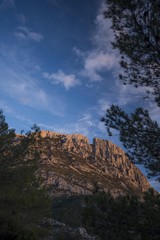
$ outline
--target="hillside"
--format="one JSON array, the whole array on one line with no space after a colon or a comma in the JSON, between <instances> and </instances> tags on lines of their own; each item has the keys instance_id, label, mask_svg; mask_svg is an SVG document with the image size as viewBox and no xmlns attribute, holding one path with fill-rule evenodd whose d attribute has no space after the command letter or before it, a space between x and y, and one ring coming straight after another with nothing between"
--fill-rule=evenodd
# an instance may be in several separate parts
<instances>
[{"instance_id":1,"label":"hillside","mask_svg":"<svg viewBox=\"0 0 160 240\"><path fill-rule=\"evenodd\" d=\"M141 223L141 216L148 220L153 212L159 223L159 213L157 216L157 206L159 207L159 200L158 195L154 197L155 192L149 196L149 217L145 215L147 206L147 200L143 206L144 192L148 190L150 186L146 178L140 171L126 156L124 151L109 141L96 138L92 139L94 143L90 144L88 139L84 136L80 134L63 134L46 131L39 131L25 135L15 135L11 131L1 137L2 146L7 150L1 152L1 192L0 231L0 239L22 239L25 233L26 240L35 239L50 240L71 239L88 240L109 239L104 237L99 238L103 232L104 227L99 226L99 222L106 227L113 222L114 227L112 233L117 232L121 223L122 217L126 223L138 226L137 221ZM152 198L158 202L153 204ZM11 136L11 141L5 142ZM134 216L134 221L129 219ZM137 213L131 215L130 212ZM101 231L97 234L97 229ZM43 185L48 188L42 188ZM159 224L155 229L159 228Z\"/></svg>"},{"instance_id":2,"label":"hillside","mask_svg":"<svg viewBox=\"0 0 160 240\"><path fill-rule=\"evenodd\" d=\"M90 194L95 186L97 185L106 192L109 191L114 195L134 194L138 195L147 190L150 186L145 176L141 172L126 156L123 150L118 147L114 144L106 140L94 138L92 144L90 144L88 138L80 134L63 134L41 130L41 142L39 146L41 159L41 173L46 183L50 188L50 192L53 197L77 195L83 195Z\"/></svg>"}]
</instances>

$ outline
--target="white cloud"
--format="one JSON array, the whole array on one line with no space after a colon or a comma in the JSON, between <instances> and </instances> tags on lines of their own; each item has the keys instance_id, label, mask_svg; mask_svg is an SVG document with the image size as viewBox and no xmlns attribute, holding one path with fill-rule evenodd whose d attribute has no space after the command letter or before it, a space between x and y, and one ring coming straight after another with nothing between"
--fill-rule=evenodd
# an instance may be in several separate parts
<instances>
[{"instance_id":1,"label":"white cloud","mask_svg":"<svg viewBox=\"0 0 160 240\"><path fill-rule=\"evenodd\" d=\"M84 113L82 117L82 119L81 117L78 121L79 124L84 123L89 127L95 126L94 125L91 113Z\"/></svg>"},{"instance_id":2,"label":"white cloud","mask_svg":"<svg viewBox=\"0 0 160 240\"><path fill-rule=\"evenodd\" d=\"M106 8L106 4L104 3L102 3L97 14L97 16L95 22L95 31L93 35L93 43L96 48L100 51L102 50L109 53L116 53L114 49L114 52L112 46L111 42L114 40L114 35L112 30L111 27L111 22L109 19L105 19L103 14Z\"/></svg>"},{"instance_id":3,"label":"white cloud","mask_svg":"<svg viewBox=\"0 0 160 240\"><path fill-rule=\"evenodd\" d=\"M151 101L151 103L150 101L148 105L147 103L147 108L152 119L156 121L160 124L160 109L154 101Z\"/></svg>"},{"instance_id":4,"label":"white cloud","mask_svg":"<svg viewBox=\"0 0 160 240\"><path fill-rule=\"evenodd\" d=\"M111 103L108 99L102 98L98 100L98 108L97 108L100 114L103 114L106 110L107 109L111 106Z\"/></svg>"},{"instance_id":5,"label":"white cloud","mask_svg":"<svg viewBox=\"0 0 160 240\"><path fill-rule=\"evenodd\" d=\"M101 4L95 21L95 31L93 32L91 40L93 45L91 50L87 52L82 51L76 47L73 48L74 53L82 60L83 67L80 73L83 76L87 77L90 81L94 82L103 80L102 74L108 71L115 71L119 68L119 64L118 63L119 59L117 51L113 50L111 43L112 40L113 42L114 36L113 32L111 28L111 24L109 20L104 18L103 12L104 12L106 6L105 4Z\"/></svg>"},{"instance_id":6,"label":"white cloud","mask_svg":"<svg viewBox=\"0 0 160 240\"><path fill-rule=\"evenodd\" d=\"M25 34L22 32L15 32L14 34L16 38L18 38L20 40L26 40L27 39Z\"/></svg>"},{"instance_id":7,"label":"white cloud","mask_svg":"<svg viewBox=\"0 0 160 240\"><path fill-rule=\"evenodd\" d=\"M30 29L29 28L24 26L20 26L15 33L15 36L20 40L31 40L36 42L40 42L44 37L41 33L35 32Z\"/></svg>"},{"instance_id":8,"label":"white cloud","mask_svg":"<svg viewBox=\"0 0 160 240\"><path fill-rule=\"evenodd\" d=\"M73 47L73 52L79 57L84 57L85 55L85 53L76 47Z\"/></svg>"},{"instance_id":9,"label":"white cloud","mask_svg":"<svg viewBox=\"0 0 160 240\"><path fill-rule=\"evenodd\" d=\"M115 90L113 91L117 92L116 100L118 105L123 106L131 104L141 103L142 106L142 103L144 107L145 103L146 102L149 100L145 101L145 99L143 99L146 95L146 90L149 88L145 87L142 87L136 88L131 85L123 85L121 81L118 79L117 79L114 86Z\"/></svg>"},{"instance_id":10,"label":"white cloud","mask_svg":"<svg viewBox=\"0 0 160 240\"><path fill-rule=\"evenodd\" d=\"M105 71L110 70L114 68L117 62L117 60L114 54L105 53L103 52L92 52L85 58L84 63L84 70L82 70L82 75L89 77L91 81L101 81L102 79L100 72L101 73Z\"/></svg>"},{"instance_id":11,"label":"white cloud","mask_svg":"<svg viewBox=\"0 0 160 240\"><path fill-rule=\"evenodd\" d=\"M57 73L47 74L49 73L44 73L44 77L50 80L52 80L52 83L55 84L60 84L64 86L66 90L68 90L73 87L75 87L75 86L80 84L80 82L76 77L74 74L66 74L61 70L60 69Z\"/></svg>"}]
</instances>

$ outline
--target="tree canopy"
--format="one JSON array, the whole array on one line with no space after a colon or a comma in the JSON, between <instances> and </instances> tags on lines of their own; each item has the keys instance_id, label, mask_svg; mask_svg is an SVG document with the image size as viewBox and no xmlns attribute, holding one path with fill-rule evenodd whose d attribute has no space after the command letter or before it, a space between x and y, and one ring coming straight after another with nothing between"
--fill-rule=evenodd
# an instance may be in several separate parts
<instances>
[{"instance_id":1,"label":"tree canopy","mask_svg":"<svg viewBox=\"0 0 160 240\"><path fill-rule=\"evenodd\" d=\"M107 109L105 117L101 119L105 124L109 135L112 136L112 130L114 129L118 131L120 136L120 140L123 144L126 149L128 149L128 154L129 158L133 160L136 163L144 164L149 171L149 175L154 176L158 176L160 173L160 128L157 122L152 120L149 115L148 111L141 108L137 108L134 113L129 114L125 113L121 108L113 104L109 109Z\"/></svg>"},{"instance_id":2,"label":"tree canopy","mask_svg":"<svg viewBox=\"0 0 160 240\"><path fill-rule=\"evenodd\" d=\"M119 196L115 198L108 193L102 192L98 192L86 197L83 213L83 223L89 233L93 234L100 240L108 239L113 240L128 240L126 239L133 240L158 240L160 237L160 198L159 194L155 195L154 191L150 190L145 193L143 201L142 201L135 196Z\"/></svg>"},{"instance_id":3,"label":"tree canopy","mask_svg":"<svg viewBox=\"0 0 160 240\"><path fill-rule=\"evenodd\" d=\"M43 238L46 230L41 227L39 223L43 217L46 217L50 215L50 200L48 195L45 189L41 185L41 180L38 175L38 153L36 149L37 139L35 135L37 136L37 128L38 127L34 126L35 133L29 131L26 135L16 135L14 130L9 128L2 111L0 111L0 187L0 239L6 240L10 239L11 240L15 239L23 240L21 239L30 240L37 240Z\"/></svg>"},{"instance_id":4,"label":"tree canopy","mask_svg":"<svg viewBox=\"0 0 160 240\"><path fill-rule=\"evenodd\" d=\"M159 29L160 21L160 1L158 0L153 1L147 0L132 0L128 1L120 0L106 0L106 10L104 13L105 18L111 19L115 38L113 42L113 48L117 48L119 50L121 57L120 63L124 71L119 76L123 83L124 84L131 84L135 87L145 87L146 93L146 97L153 97L158 107L160 107L160 27ZM118 131L121 141L128 152L129 157L137 163L144 164L151 176L158 176L160 173L160 128L157 122L151 119L147 110L138 107L133 113L128 114L119 107L113 104L106 112L106 116L101 120L105 123L109 136L114 128Z\"/></svg>"},{"instance_id":5,"label":"tree canopy","mask_svg":"<svg viewBox=\"0 0 160 240\"><path fill-rule=\"evenodd\" d=\"M105 13L104 11L104 16L111 19L112 23L112 28L114 32L115 39L113 42L113 47L119 49L121 56L121 61L120 63L124 70L123 74L120 74L120 78L124 84L132 84L136 87L142 86L146 87L147 96L154 96L154 99L158 106L160 106L160 27L160 1L158 0L150 1L152 0L131 0L127 1L123 0L106 0L107 5Z\"/></svg>"}]
</instances>

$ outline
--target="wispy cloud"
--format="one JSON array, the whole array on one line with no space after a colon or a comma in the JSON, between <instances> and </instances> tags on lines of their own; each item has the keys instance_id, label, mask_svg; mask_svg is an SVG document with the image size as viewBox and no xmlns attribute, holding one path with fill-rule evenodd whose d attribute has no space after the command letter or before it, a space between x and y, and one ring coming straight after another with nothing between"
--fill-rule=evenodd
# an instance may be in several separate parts
<instances>
[{"instance_id":1,"label":"wispy cloud","mask_svg":"<svg viewBox=\"0 0 160 240\"><path fill-rule=\"evenodd\" d=\"M2 81L0 81L0 91L7 96L15 101L20 105L27 106L39 110L44 110L54 115L63 116L65 111L65 105L63 101L60 96L52 96L48 94L46 90L42 88L38 78L33 76L37 72L33 72L32 65L32 57L27 54L28 53L23 52L23 56L20 56L20 53L17 48L11 49L13 48L2 45L0 49L3 57L3 61L0 59L1 68L0 73ZM26 59L23 63L21 59ZM30 61L26 60L29 59Z\"/></svg>"},{"instance_id":2,"label":"wispy cloud","mask_svg":"<svg viewBox=\"0 0 160 240\"><path fill-rule=\"evenodd\" d=\"M2 0L0 4L0 10L4 10L8 8L14 7L15 5L15 4L14 0Z\"/></svg>"},{"instance_id":3,"label":"wispy cloud","mask_svg":"<svg viewBox=\"0 0 160 240\"><path fill-rule=\"evenodd\" d=\"M49 130L53 131L66 134L70 134L75 133L82 134L85 136L87 136L92 142L93 137L97 137L98 136L98 132L101 131L97 123L97 120L94 119L93 116L92 112L90 112L90 110L85 111L87 112L82 113L78 116L72 120L70 119L71 120L67 123L63 124L63 126L60 124L54 123L56 124L52 125L40 122L36 123L43 129Z\"/></svg>"},{"instance_id":4,"label":"wispy cloud","mask_svg":"<svg viewBox=\"0 0 160 240\"><path fill-rule=\"evenodd\" d=\"M21 70L18 69L14 70L8 67L4 67L3 72L1 70L1 75L4 79L5 80L0 83L0 85L4 92L8 94L11 97L15 99L20 103L27 106L36 106L36 107L40 106L44 108L47 107L47 96L43 90L39 88L35 80L30 76L26 73Z\"/></svg>"},{"instance_id":5,"label":"wispy cloud","mask_svg":"<svg viewBox=\"0 0 160 240\"><path fill-rule=\"evenodd\" d=\"M23 13L21 13L15 17L17 18L17 19L20 23L21 24L26 24L28 19L27 18Z\"/></svg>"},{"instance_id":6,"label":"wispy cloud","mask_svg":"<svg viewBox=\"0 0 160 240\"><path fill-rule=\"evenodd\" d=\"M19 27L18 27L16 32L14 33L15 37L16 37L20 40L29 40L37 42L41 42L39 41L43 40L44 36L40 33L32 31L31 29L25 26L21 26Z\"/></svg>"},{"instance_id":7,"label":"wispy cloud","mask_svg":"<svg viewBox=\"0 0 160 240\"><path fill-rule=\"evenodd\" d=\"M61 0L46 0L49 2L53 5L57 7L58 7L62 6L60 5L64 3L61 3Z\"/></svg>"},{"instance_id":8,"label":"wispy cloud","mask_svg":"<svg viewBox=\"0 0 160 240\"><path fill-rule=\"evenodd\" d=\"M34 121L32 119L28 117L26 113L24 112L19 113L17 109L18 108L16 108L12 106L11 107L9 102L10 101L8 101L1 99L0 100L0 109L2 109L5 116L6 117L10 116L13 119L20 120L19 125L21 121L22 123L23 121L23 124L27 125L27 130L29 130L29 129L34 123ZM12 128L12 127L14 128L13 126L8 126ZM19 130L21 130L20 128Z\"/></svg>"},{"instance_id":9,"label":"wispy cloud","mask_svg":"<svg viewBox=\"0 0 160 240\"><path fill-rule=\"evenodd\" d=\"M111 28L111 22L109 19L105 19L103 14L106 9L106 4L104 3L102 3L98 11L95 21L95 30L92 37L93 44L97 50L98 49L99 51L103 51L102 50L108 53L116 53L114 49L114 52L113 50L111 42L114 40L114 36L113 32Z\"/></svg>"},{"instance_id":10,"label":"wispy cloud","mask_svg":"<svg viewBox=\"0 0 160 240\"><path fill-rule=\"evenodd\" d=\"M3 112L4 110L4 113L13 113L13 110L11 106L9 106L8 102L2 99L0 99L0 108Z\"/></svg>"},{"instance_id":11,"label":"wispy cloud","mask_svg":"<svg viewBox=\"0 0 160 240\"><path fill-rule=\"evenodd\" d=\"M80 117L75 120L77 121L69 121L71 122L62 126L64 127L56 125L55 128L57 132L68 133L73 133L84 134L82 135L89 137L91 141L93 137L98 135L97 132L97 128L95 122L95 120L93 120L93 117L91 113L87 111L83 113L82 113Z\"/></svg>"},{"instance_id":12,"label":"wispy cloud","mask_svg":"<svg viewBox=\"0 0 160 240\"><path fill-rule=\"evenodd\" d=\"M76 47L73 47L73 52L79 57L85 57L85 53Z\"/></svg>"},{"instance_id":13,"label":"wispy cloud","mask_svg":"<svg viewBox=\"0 0 160 240\"><path fill-rule=\"evenodd\" d=\"M159 123L160 125L160 109L154 101L150 102L149 101L149 105L147 102L147 108L152 119L153 119Z\"/></svg>"},{"instance_id":14,"label":"wispy cloud","mask_svg":"<svg viewBox=\"0 0 160 240\"><path fill-rule=\"evenodd\" d=\"M111 103L108 99L102 98L100 98L97 103L98 105L97 109L98 109L99 114L101 114L105 112L106 110L106 109L110 107Z\"/></svg>"},{"instance_id":15,"label":"wispy cloud","mask_svg":"<svg viewBox=\"0 0 160 240\"><path fill-rule=\"evenodd\" d=\"M51 73L53 74L45 73L43 75L44 77L50 80L51 80L52 84L60 84L64 86L66 90L70 90L69 89L76 86L80 84L80 82L76 77L74 74L66 74L61 70L60 70L56 73Z\"/></svg>"},{"instance_id":16,"label":"wispy cloud","mask_svg":"<svg viewBox=\"0 0 160 240\"><path fill-rule=\"evenodd\" d=\"M149 100L145 99L147 87L144 87L136 88L131 85L123 85L121 81L118 79L117 78L114 84L114 92L117 92L116 98L117 104L123 107L124 106L131 104L140 104L144 106L148 101Z\"/></svg>"},{"instance_id":17,"label":"wispy cloud","mask_svg":"<svg viewBox=\"0 0 160 240\"><path fill-rule=\"evenodd\" d=\"M111 42L114 38L113 33L111 29L111 24L109 20L105 19L103 13L105 9L105 4L102 4L98 11L97 16L95 20L95 30L92 35L91 41L92 43L92 47L90 51L86 52L81 51L81 50L76 47L73 48L74 53L80 58L81 58L83 64L83 68L80 73L83 76L87 77L89 80L94 82L103 80L102 74L105 72L110 71L116 71L114 70L118 68L118 53L112 49Z\"/></svg>"}]
</instances>

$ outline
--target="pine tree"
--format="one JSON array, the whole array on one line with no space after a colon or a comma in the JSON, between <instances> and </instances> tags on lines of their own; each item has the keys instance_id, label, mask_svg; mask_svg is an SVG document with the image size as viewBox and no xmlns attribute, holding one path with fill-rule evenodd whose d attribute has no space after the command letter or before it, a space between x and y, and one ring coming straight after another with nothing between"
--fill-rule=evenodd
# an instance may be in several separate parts
<instances>
[{"instance_id":1,"label":"pine tree","mask_svg":"<svg viewBox=\"0 0 160 240\"><path fill-rule=\"evenodd\" d=\"M112 28L114 32L115 38L113 43L113 47L119 49L121 56L121 61L120 63L124 70L123 74L120 74L120 78L124 84L131 84L136 87L145 86L146 88L147 96L154 96L154 99L158 106L160 106L160 27L159 29L160 21L160 1L158 0L150 1L152 0L131 0L127 1L123 0L106 0L106 10L104 14L105 18L110 18L112 22Z\"/></svg>"},{"instance_id":2,"label":"pine tree","mask_svg":"<svg viewBox=\"0 0 160 240\"><path fill-rule=\"evenodd\" d=\"M160 128L157 122L152 120L149 115L148 111L147 111L142 108L137 108L134 113L129 114L125 113L121 108L113 104L109 109L106 110L106 115L102 119L107 129L109 135L112 136L112 130L115 129L119 133L120 139L124 146L128 151L128 157L136 163L143 164L147 168L149 172L149 176L158 176L160 173Z\"/></svg>"},{"instance_id":3,"label":"pine tree","mask_svg":"<svg viewBox=\"0 0 160 240\"><path fill-rule=\"evenodd\" d=\"M158 107L160 107L160 27L159 29L160 21L160 1L158 0L153 1L147 0L132 0L128 1L122 0L106 0L106 10L104 13L104 17L111 19L115 38L113 42L113 47L119 50L121 57L120 63L124 71L119 77L125 85L127 84L131 84L135 87L145 87L147 95L147 97L153 97ZM150 117L148 111L141 108L137 108L134 113L128 114L121 109L120 107L112 105L106 112L106 116L102 120L107 128L108 134L111 135L111 129L117 129L120 139L128 152L129 157L137 163L144 164L149 171L149 175L154 176L158 176L160 172L160 137L160 128L157 122L153 121Z\"/></svg>"},{"instance_id":4,"label":"pine tree","mask_svg":"<svg viewBox=\"0 0 160 240\"><path fill-rule=\"evenodd\" d=\"M2 111L0 111L0 187L0 239L14 239L37 240L42 238L45 233L45 229L40 226L40 222L42 218L50 215L50 200L48 195L45 189L41 185L40 176L38 176L38 171L39 167L38 158L39 160L38 152L36 148L38 139L37 131L33 132L29 132L25 135L16 135L14 129L9 129Z\"/></svg>"}]
</instances>

